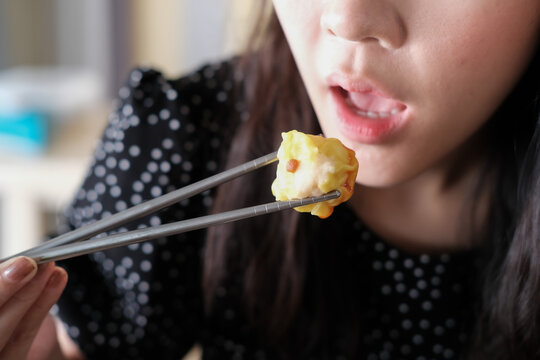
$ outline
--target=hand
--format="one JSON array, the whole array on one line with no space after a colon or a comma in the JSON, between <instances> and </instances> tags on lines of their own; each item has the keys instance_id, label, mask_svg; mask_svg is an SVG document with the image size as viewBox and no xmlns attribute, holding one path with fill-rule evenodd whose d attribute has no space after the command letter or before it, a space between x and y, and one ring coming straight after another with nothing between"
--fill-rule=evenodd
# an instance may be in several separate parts
<instances>
[{"instance_id":1,"label":"hand","mask_svg":"<svg viewBox=\"0 0 540 360\"><path fill-rule=\"evenodd\" d=\"M50 309L56 303L67 283L67 272L51 263L39 266L31 259L24 257L18 257L0 264L0 360L27 359L30 348L42 324L46 327L50 325L44 321ZM46 350L39 353L37 359L59 358L57 354L51 354L57 350L57 341L56 336L47 338L40 335L40 348ZM43 339L51 343L47 344L43 343Z\"/></svg>"}]
</instances>

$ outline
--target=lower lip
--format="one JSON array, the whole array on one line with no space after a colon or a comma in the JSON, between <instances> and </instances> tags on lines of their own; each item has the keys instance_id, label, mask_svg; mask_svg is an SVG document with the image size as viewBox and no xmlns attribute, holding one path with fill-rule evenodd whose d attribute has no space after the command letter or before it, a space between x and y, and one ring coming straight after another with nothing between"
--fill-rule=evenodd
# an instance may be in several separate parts
<instances>
[{"instance_id":1,"label":"lower lip","mask_svg":"<svg viewBox=\"0 0 540 360\"><path fill-rule=\"evenodd\" d=\"M354 141L369 144L373 144L380 143L388 139L391 135L396 133L405 123L405 113L406 109L402 110L398 113L384 118L371 118L362 116L356 112L350 105L346 103L344 95L338 86L330 89L338 121L338 126L341 133L346 137Z\"/></svg>"}]
</instances>

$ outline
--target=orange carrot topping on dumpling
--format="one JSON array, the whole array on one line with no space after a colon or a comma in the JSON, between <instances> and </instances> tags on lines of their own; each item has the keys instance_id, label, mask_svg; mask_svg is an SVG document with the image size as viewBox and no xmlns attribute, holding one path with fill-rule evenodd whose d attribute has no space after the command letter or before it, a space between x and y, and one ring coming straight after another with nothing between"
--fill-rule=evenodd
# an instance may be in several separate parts
<instances>
[{"instance_id":1,"label":"orange carrot topping on dumpling","mask_svg":"<svg viewBox=\"0 0 540 360\"><path fill-rule=\"evenodd\" d=\"M293 173L297 170L299 165L299 161L295 159L289 159L286 166L286 170L289 172Z\"/></svg>"}]
</instances>

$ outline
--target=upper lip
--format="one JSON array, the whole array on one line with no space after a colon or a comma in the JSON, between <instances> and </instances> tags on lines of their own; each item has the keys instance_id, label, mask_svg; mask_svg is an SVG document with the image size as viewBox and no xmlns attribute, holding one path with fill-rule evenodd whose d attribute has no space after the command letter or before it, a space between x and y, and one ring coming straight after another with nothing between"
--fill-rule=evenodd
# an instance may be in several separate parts
<instances>
[{"instance_id":1,"label":"upper lip","mask_svg":"<svg viewBox=\"0 0 540 360\"><path fill-rule=\"evenodd\" d=\"M391 90L386 88L381 84L367 78L340 72L334 72L327 76L326 77L326 83L331 87L338 86L349 92L364 93L369 93L398 101L398 97Z\"/></svg>"}]
</instances>

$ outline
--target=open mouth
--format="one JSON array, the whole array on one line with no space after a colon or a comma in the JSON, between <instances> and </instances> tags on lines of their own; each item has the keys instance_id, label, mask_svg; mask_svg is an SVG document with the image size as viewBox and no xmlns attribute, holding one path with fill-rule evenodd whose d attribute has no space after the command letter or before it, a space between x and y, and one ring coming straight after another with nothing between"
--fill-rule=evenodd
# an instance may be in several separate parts
<instances>
[{"instance_id":1,"label":"open mouth","mask_svg":"<svg viewBox=\"0 0 540 360\"><path fill-rule=\"evenodd\" d=\"M379 94L372 90L359 92L350 92L339 86L335 86L332 90L338 92L340 97L344 99L345 103L353 112L362 117L373 119L385 119L397 114L406 109L405 105L397 101Z\"/></svg>"},{"instance_id":2,"label":"open mouth","mask_svg":"<svg viewBox=\"0 0 540 360\"><path fill-rule=\"evenodd\" d=\"M406 121L410 116L406 105L396 100L381 94L371 87L355 88L354 91L349 91L343 87L338 85L334 85L329 88L338 126L343 136L358 142L374 144L383 142L400 129L404 127Z\"/></svg>"}]
</instances>

